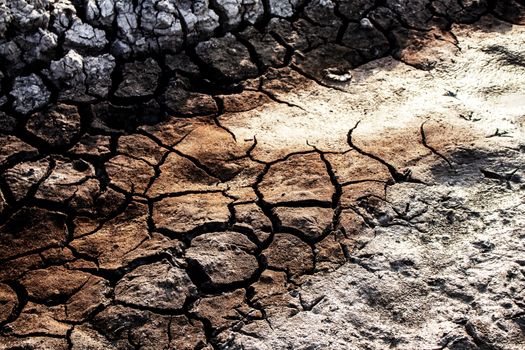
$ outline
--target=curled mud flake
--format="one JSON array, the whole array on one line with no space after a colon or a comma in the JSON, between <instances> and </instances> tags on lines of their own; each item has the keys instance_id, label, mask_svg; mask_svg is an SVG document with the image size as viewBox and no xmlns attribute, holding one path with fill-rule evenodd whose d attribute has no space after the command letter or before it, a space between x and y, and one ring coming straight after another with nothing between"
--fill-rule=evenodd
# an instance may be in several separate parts
<instances>
[{"instance_id":1,"label":"curled mud flake","mask_svg":"<svg viewBox=\"0 0 525 350\"><path fill-rule=\"evenodd\" d=\"M351 81L352 79L352 75L350 70L341 70L337 68L327 68L323 70L323 75L324 79L333 80L331 81L342 83L347 83Z\"/></svg>"}]
</instances>

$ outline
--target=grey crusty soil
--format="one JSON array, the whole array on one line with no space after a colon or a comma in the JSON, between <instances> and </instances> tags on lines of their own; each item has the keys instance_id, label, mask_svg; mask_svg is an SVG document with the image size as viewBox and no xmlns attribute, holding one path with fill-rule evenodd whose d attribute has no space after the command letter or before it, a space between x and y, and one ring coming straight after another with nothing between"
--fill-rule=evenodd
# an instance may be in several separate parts
<instances>
[{"instance_id":1,"label":"grey crusty soil","mask_svg":"<svg viewBox=\"0 0 525 350\"><path fill-rule=\"evenodd\" d=\"M525 344L525 0L136 0L0 0L0 349L392 349L524 350Z\"/></svg>"}]
</instances>

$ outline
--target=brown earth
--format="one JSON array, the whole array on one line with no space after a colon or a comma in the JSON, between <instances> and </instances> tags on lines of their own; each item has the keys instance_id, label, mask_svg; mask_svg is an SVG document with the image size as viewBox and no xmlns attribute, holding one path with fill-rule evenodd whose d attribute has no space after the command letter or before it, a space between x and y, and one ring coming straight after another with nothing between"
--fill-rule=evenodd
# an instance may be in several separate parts
<instances>
[{"instance_id":1,"label":"brown earth","mask_svg":"<svg viewBox=\"0 0 525 350\"><path fill-rule=\"evenodd\" d=\"M154 123L131 122L118 130L114 125L137 112L131 103L125 109L100 101L87 121L85 106L61 103L33 113L11 130L6 127L0 137L0 349L427 349L521 349L525 346L524 193L523 172L525 161L525 71L523 18L501 5L472 24L425 28L412 33L415 23L406 23L401 51L389 52L388 40L371 40L374 48L390 54L360 66L341 61L348 50L334 44L321 45L281 66L271 63L261 76L253 62L244 61L240 92L222 91L212 95L185 89L174 83L164 95L169 117ZM155 95L159 70L149 61L125 66L121 74L128 75L113 93L120 98ZM207 63L228 80L240 70L213 57ZM228 35L197 48L203 51L220 39L238 54L246 47ZM150 85L134 76L146 64ZM282 51L272 52L268 62L282 63ZM141 111L149 111L146 100Z\"/></svg>"}]
</instances>

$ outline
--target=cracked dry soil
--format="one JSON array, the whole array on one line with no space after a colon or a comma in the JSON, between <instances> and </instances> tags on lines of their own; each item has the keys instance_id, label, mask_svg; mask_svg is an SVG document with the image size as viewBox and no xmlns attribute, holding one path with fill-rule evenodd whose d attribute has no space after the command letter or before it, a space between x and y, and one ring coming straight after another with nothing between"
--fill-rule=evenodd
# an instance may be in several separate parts
<instances>
[{"instance_id":1,"label":"cracked dry soil","mask_svg":"<svg viewBox=\"0 0 525 350\"><path fill-rule=\"evenodd\" d=\"M515 349L525 349L525 52L525 2L521 0L197 0L136 0L0 0L0 349Z\"/></svg>"}]
</instances>

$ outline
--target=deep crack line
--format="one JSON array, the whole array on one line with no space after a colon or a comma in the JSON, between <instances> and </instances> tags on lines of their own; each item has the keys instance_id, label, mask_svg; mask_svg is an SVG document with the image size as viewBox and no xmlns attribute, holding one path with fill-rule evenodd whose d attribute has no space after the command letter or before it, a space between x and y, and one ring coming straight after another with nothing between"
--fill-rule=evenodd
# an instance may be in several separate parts
<instances>
[{"instance_id":1,"label":"deep crack line","mask_svg":"<svg viewBox=\"0 0 525 350\"><path fill-rule=\"evenodd\" d=\"M450 168L450 169L454 171L455 169L452 163L441 153L427 143L427 139L424 127L427 122L428 121L426 121L421 124L420 129L421 138L422 144L434 154L441 158L442 159L447 163Z\"/></svg>"},{"instance_id":2,"label":"deep crack line","mask_svg":"<svg viewBox=\"0 0 525 350\"><path fill-rule=\"evenodd\" d=\"M367 152L363 150L353 143L353 133L357 128L361 121L358 121L353 128L350 129L347 135L347 142L350 147L354 149L359 153L370 158L375 160L387 167L391 175L395 182L402 182L423 183L421 180L415 179L411 177L411 173L412 172L408 171L403 174L398 171L395 167L379 157L373 154Z\"/></svg>"}]
</instances>

